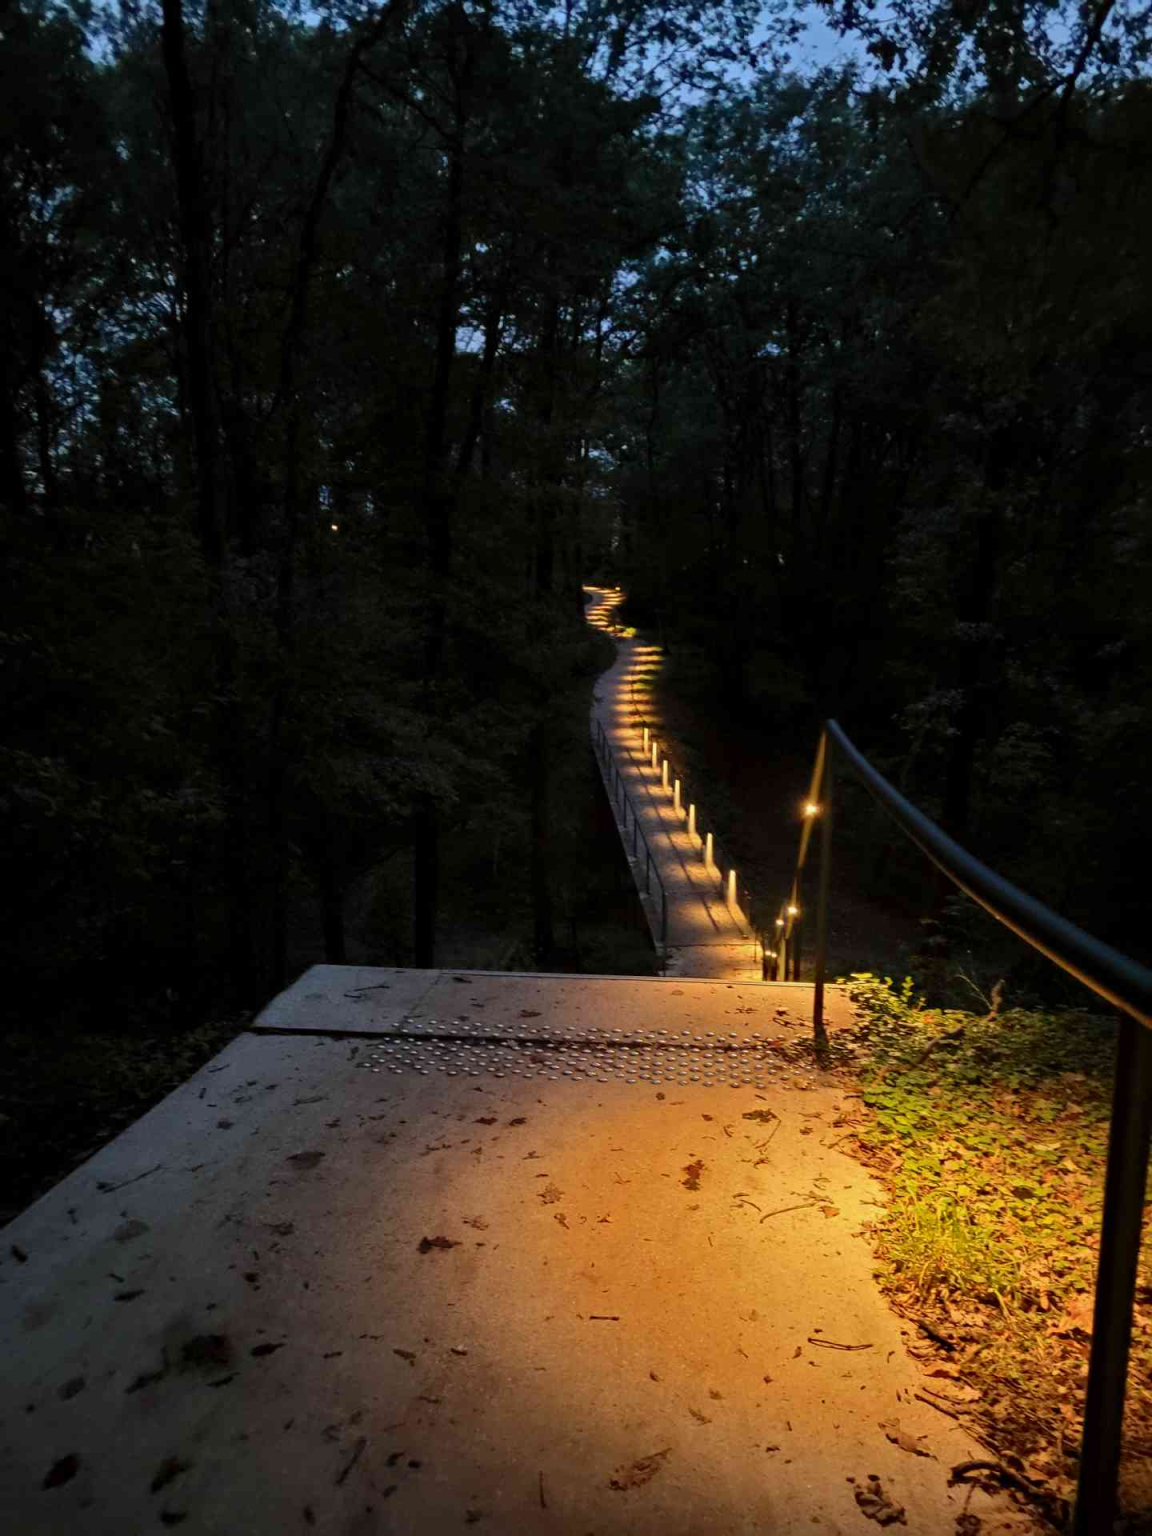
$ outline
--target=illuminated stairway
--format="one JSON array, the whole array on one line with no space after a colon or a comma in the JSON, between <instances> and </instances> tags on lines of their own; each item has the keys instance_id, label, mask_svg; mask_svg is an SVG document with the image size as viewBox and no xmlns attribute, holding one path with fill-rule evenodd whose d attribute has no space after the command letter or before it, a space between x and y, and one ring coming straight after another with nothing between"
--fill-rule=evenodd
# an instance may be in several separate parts
<instances>
[{"instance_id":1,"label":"illuminated stairway","mask_svg":"<svg viewBox=\"0 0 1152 1536\"><path fill-rule=\"evenodd\" d=\"M587 620L616 638L617 660L599 679L594 696L592 727L595 740L601 744L601 762L610 799L615 806L617 823L658 951L664 940L666 902L667 972L676 975L750 981L761 977L760 951L753 929L735 897L733 873L710 860L708 843L689 821L692 808L678 799L676 785L658 756L654 767L651 736L646 734L641 717L651 719L650 683L659 661L659 648L631 635L616 632L615 610L625 595L618 590L588 587ZM608 747L609 763L603 763L603 744Z\"/></svg>"}]
</instances>

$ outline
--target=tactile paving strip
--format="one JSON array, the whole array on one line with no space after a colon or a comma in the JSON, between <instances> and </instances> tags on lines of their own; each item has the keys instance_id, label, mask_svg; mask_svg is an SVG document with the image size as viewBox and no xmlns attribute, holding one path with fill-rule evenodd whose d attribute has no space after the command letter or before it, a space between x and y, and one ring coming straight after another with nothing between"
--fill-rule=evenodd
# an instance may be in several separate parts
<instances>
[{"instance_id":1,"label":"tactile paving strip","mask_svg":"<svg viewBox=\"0 0 1152 1536\"><path fill-rule=\"evenodd\" d=\"M810 1084L811 1069L797 1058L795 1042L760 1034L653 1030L648 1032L605 1028L559 1032L533 1026L502 1025L461 1017L449 1020L403 1018L393 1032L375 1041L358 1068L370 1071L427 1075L516 1077L578 1082L691 1085L707 1087L764 1087L774 1083Z\"/></svg>"}]
</instances>

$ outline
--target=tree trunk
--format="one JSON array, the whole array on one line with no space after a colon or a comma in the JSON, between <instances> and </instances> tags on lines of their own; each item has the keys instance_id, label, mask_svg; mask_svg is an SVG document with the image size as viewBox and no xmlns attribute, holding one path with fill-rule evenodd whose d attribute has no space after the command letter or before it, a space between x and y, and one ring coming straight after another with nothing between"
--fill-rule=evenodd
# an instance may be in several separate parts
<instances>
[{"instance_id":1,"label":"tree trunk","mask_svg":"<svg viewBox=\"0 0 1152 1536\"><path fill-rule=\"evenodd\" d=\"M942 824L946 832L962 841L969 827L974 766L978 746L987 731L990 697L996 686L995 663L989 638L971 639L957 649L950 686L961 690L963 697L946 765ZM980 515L976 530L976 547L966 599L959 607L957 618L967 624L984 625L992 611L1000 540L1001 515L999 503L1004 476L995 475L995 488L989 484L992 507Z\"/></svg>"},{"instance_id":2,"label":"tree trunk","mask_svg":"<svg viewBox=\"0 0 1152 1536\"><path fill-rule=\"evenodd\" d=\"M57 507L57 485L54 465L52 459L52 397L47 381L42 374L37 382L35 395L38 468L44 496L50 515Z\"/></svg>"},{"instance_id":3,"label":"tree trunk","mask_svg":"<svg viewBox=\"0 0 1152 1536\"><path fill-rule=\"evenodd\" d=\"M293 275L290 310L281 341L280 375L273 410L283 408L284 531L278 566L275 624L277 640L277 668L270 715L269 770L269 848L272 874L273 940L273 984L278 991L285 984L287 972L287 890L291 861L288 834L287 786L292 749L285 732L295 680L295 603L296 561L302 517L304 488L301 465L302 405L296 370L307 336L309 287L318 252L320 222L334 175L344 151L355 83L362 58L377 41L399 8L398 0L392 0L358 36L350 49L334 102L331 131L303 217Z\"/></svg>"},{"instance_id":4,"label":"tree trunk","mask_svg":"<svg viewBox=\"0 0 1152 1536\"><path fill-rule=\"evenodd\" d=\"M414 842L414 884L413 888L414 962L417 967L429 968L434 967L438 916L440 862L439 857L439 818L436 805L431 796L425 796L417 812Z\"/></svg>"},{"instance_id":5,"label":"tree trunk","mask_svg":"<svg viewBox=\"0 0 1152 1536\"><path fill-rule=\"evenodd\" d=\"M20 455L18 415L10 388L4 387L0 396L0 500L15 516L23 516L27 509L27 498Z\"/></svg>"},{"instance_id":6,"label":"tree trunk","mask_svg":"<svg viewBox=\"0 0 1152 1536\"><path fill-rule=\"evenodd\" d=\"M162 0L162 46L168 82L173 131L173 156L183 251L185 301L184 328L189 408L192 419L196 453L198 491L197 524L202 553L210 569L220 572L224 552L217 479L217 430L213 380L210 274L211 216L195 119L195 103L186 60L182 0Z\"/></svg>"},{"instance_id":7,"label":"tree trunk","mask_svg":"<svg viewBox=\"0 0 1152 1536\"><path fill-rule=\"evenodd\" d=\"M321 873L321 889L320 894L325 956L326 962L330 964L346 964L346 950L344 912L344 891L332 858L325 857Z\"/></svg>"},{"instance_id":8,"label":"tree trunk","mask_svg":"<svg viewBox=\"0 0 1152 1536\"><path fill-rule=\"evenodd\" d=\"M173 157L183 256L185 375L188 414L191 418L197 492L197 526L201 552L210 577L214 612L209 616L215 639L216 753L228 820L224 855L230 893L233 976L238 992L246 1001L258 998L261 982L255 967L255 906L246 742L237 684L236 644L225 570L225 541L220 512L218 442L213 376L210 270L211 217L195 120L195 103L186 60L182 0L162 0L162 48L168 84L173 133Z\"/></svg>"},{"instance_id":9,"label":"tree trunk","mask_svg":"<svg viewBox=\"0 0 1152 1536\"><path fill-rule=\"evenodd\" d=\"M551 890L551 758L549 733L545 721L539 721L533 728L530 739L530 799L531 821L530 880L533 915L534 952L538 964L547 965L554 950L553 906Z\"/></svg>"},{"instance_id":10,"label":"tree trunk","mask_svg":"<svg viewBox=\"0 0 1152 1536\"><path fill-rule=\"evenodd\" d=\"M452 489L446 482L447 418L456 348L463 238L462 203L464 184L463 140L466 118L463 95L471 67L471 54L457 77L456 136L450 147L448 187L441 246L442 276L436 328L435 363L424 452L423 505L428 587L425 607L424 710L431 714L437 713L437 685L442 667L446 640L448 586L452 569ZM414 943L417 966L433 965L439 889L439 812L433 797L425 796L418 812L414 856Z\"/></svg>"}]
</instances>

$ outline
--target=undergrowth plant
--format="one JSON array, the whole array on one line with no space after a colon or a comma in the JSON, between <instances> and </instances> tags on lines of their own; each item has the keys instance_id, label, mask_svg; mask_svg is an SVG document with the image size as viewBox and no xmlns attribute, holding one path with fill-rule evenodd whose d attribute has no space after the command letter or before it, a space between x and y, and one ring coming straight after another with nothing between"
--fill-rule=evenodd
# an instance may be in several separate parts
<instances>
[{"instance_id":1,"label":"undergrowth plant","mask_svg":"<svg viewBox=\"0 0 1152 1536\"><path fill-rule=\"evenodd\" d=\"M925 1338L945 1339L941 1358L976 1394L962 1413L1001 1452L1017 1452L1037 1476L1071 1492L1090 1338L1115 1046L1116 1022L1084 1010L1036 1011L1005 1006L997 988L985 1013L927 1008L913 980L857 973L842 981L857 1008L864 1116L854 1149L888 1187L887 1212L874 1226L879 1282L899 1311L929 1326ZM1152 1451L1152 1272L1142 1261L1133 1337L1126 1433L1127 1456Z\"/></svg>"}]
</instances>

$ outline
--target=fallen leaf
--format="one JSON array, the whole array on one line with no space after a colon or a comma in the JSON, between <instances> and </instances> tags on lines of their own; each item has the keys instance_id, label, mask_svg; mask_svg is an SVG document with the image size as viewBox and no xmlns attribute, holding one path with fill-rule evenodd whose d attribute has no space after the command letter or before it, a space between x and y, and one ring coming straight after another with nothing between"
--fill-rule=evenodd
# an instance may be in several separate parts
<instances>
[{"instance_id":1,"label":"fallen leaf","mask_svg":"<svg viewBox=\"0 0 1152 1536\"><path fill-rule=\"evenodd\" d=\"M151 1482L150 1491L155 1494L189 1469L192 1464L170 1456L162 1462Z\"/></svg>"},{"instance_id":2,"label":"fallen leaf","mask_svg":"<svg viewBox=\"0 0 1152 1536\"><path fill-rule=\"evenodd\" d=\"M556 1203L563 1198L563 1192L558 1189L554 1184L550 1183L539 1193L538 1198L545 1204L551 1204Z\"/></svg>"},{"instance_id":3,"label":"fallen leaf","mask_svg":"<svg viewBox=\"0 0 1152 1536\"><path fill-rule=\"evenodd\" d=\"M692 1416L699 1424L704 1425L710 1424L712 1420L697 1409L690 1406L689 1411Z\"/></svg>"},{"instance_id":4,"label":"fallen leaf","mask_svg":"<svg viewBox=\"0 0 1152 1536\"><path fill-rule=\"evenodd\" d=\"M322 1161L326 1154L321 1150L309 1150L290 1155L288 1159L298 1170L309 1170L314 1168Z\"/></svg>"},{"instance_id":5,"label":"fallen leaf","mask_svg":"<svg viewBox=\"0 0 1152 1536\"><path fill-rule=\"evenodd\" d=\"M822 1205L820 1209L827 1219L839 1215L839 1208L831 1205Z\"/></svg>"},{"instance_id":6,"label":"fallen leaf","mask_svg":"<svg viewBox=\"0 0 1152 1536\"><path fill-rule=\"evenodd\" d=\"M908 1453L917 1456L936 1460L934 1453L920 1444L919 1440L901 1429L897 1420L890 1424L881 1424L889 1441Z\"/></svg>"},{"instance_id":7,"label":"fallen leaf","mask_svg":"<svg viewBox=\"0 0 1152 1536\"><path fill-rule=\"evenodd\" d=\"M882 1526L897 1524L906 1524L906 1512L903 1506L898 1505L886 1495L878 1478L870 1476L866 1487L854 1489L855 1500L866 1518L872 1519Z\"/></svg>"},{"instance_id":8,"label":"fallen leaf","mask_svg":"<svg viewBox=\"0 0 1152 1536\"><path fill-rule=\"evenodd\" d=\"M227 1336L222 1334L208 1334L195 1336L184 1343L181 1350L182 1365L186 1367L211 1366L220 1366L230 1364L233 1357L232 1346Z\"/></svg>"},{"instance_id":9,"label":"fallen leaf","mask_svg":"<svg viewBox=\"0 0 1152 1536\"><path fill-rule=\"evenodd\" d=\"M415 1352L399 1348L394 1348L393 1353L406 1361L413 1367L416 1357Z\"/></svg>"},{"instance_id":10,"label":"fallen leaf","mask_svg":"<svg viewBox=\"0 0 1152 1536\"><path fill-rule=\"evenodd\" d=\"M114 1231L112 1235L114 1240L120 1243L124 1243L144 1234L150 1230L148 1224L136 1219L131 1219L120 1224Z\"/></svg>"},{"instance_id":11,"label":"fallen leaf","mask_svg":"<svg viewBox=\"0 0 1152 1536\"><path fill-rule=\"evenodd\" d=\"M705 1166L702 1160L697 1160L682 1168L686 1176L682 1183L684 1188L693 1192L698 1191L700 1187L699 1180Z\"/></svg>"},{"instance_id":12,"label":"fallen leaf","mask_svg":"<svg viewBox=\"0 0 1152 1536\"><path fill-rule=\"evenodd\" d=\"M1078 1332L1091 1338L1093 1326L1094 1298L1090 1293L1071 1295L1065 1302L1062 1316L1053 1320L1047 1325L1049 1332L1059 1337L1066 1337Z\"/></svg>"},{"instance_id":13,"label":"fallen leaf","mask_svg":"<svg viewBox=\"0 0 1152 1536\"><path fill-rule=\"evenodd\" d=\"M433 1238L423 1237L418 1245L418 1252L425 1254L435 1249L447 1250L460 1245L458 1241L451 1240L443 1236L437 1236Z\"/></svg>"},{"instance_id":14,"label":"fallen leaf","mask_svg":"<svg viewBox=\"0 0 1152 1536\"><path fill-rule=\"evenodd\" d=\"M609 1480L609 1487L617 1491L626 1491L640 1487L648 1483L656 1475L663 1465L663 1461L670 1453L670 1447L659 1452L640 1458L628 1465L617 1468Z\"/></svg>"},{"instance_id":15,"label":"fallen leaf","mask_svg":"<svg viewBox=\"0 0 1152 1536\"><path fill-rule=\"evenodd\" d=\"M76 1476L82 1460L77 1454L69 1454L55 1461L45 1475L41 1485L44 1490L48 1490L61 1486L70 1481Z\"/></svg>"}]
</instances>

